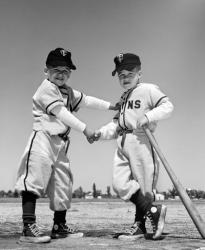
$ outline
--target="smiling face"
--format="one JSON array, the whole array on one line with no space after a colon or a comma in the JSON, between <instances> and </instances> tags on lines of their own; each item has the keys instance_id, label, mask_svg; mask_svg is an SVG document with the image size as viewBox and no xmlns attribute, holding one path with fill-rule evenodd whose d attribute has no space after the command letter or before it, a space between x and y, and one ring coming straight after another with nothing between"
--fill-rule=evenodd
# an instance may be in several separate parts
<instances>
[{"instance_id":1,"label":"smiling face","mask_svg":"<svg viewBox=\"0 0 205 250\"><path fill-rule=\"evenodd\" d=\"M59 66L54 68L52 67L47 68L44 70L47 75L48 75L48 80L56 85L60 87L61 86L65 85L68 79L70 78L71 72L70 68L69 68L65 66Z\"/></svg>"},{"instance_id":2,"label":"smiling face","mask_svg":"<svg viewBox=\"0 0 205 250\"><path fill-rule=\"evenodd\" d=\"M126 70L124 69L119 72L118 71L118 76L121 87L125 89L126 90L130 89L134 87L138 84L141 77L141 69L140 71L137 67L135 68L134 69L130 71L131 70Z\"/></svg>"}]
</instances>

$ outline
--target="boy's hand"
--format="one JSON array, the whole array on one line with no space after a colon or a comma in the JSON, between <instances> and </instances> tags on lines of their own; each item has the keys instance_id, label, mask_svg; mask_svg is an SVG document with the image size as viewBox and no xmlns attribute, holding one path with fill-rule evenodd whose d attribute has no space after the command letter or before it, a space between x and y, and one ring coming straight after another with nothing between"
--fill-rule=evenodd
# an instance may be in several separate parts
<instances>
[{"instance_id":1,"label":"boy's hand","mask_svg":"<svg viewBox=\"0 0 205 250\"><path fill-rule=\"evenodd\" d=\"M96 130L94 134L94 141L98 141L101 135L101 132L98 130Z\"/></svg>"},{"instance_id":2,"label":"boy's hand","mask_svg":"<svg viewBox=\"0 0 205 250\"><path fill-rule=\"evenodd\" d=\"M95 141L98 141L101 135L101 133L102 132L98 131L93 132L86 127L84 131L83 132L87 139L90 144L91 144Z\"/></svg>"},{"instance_id":3,"label":"boy's hand","mask_svg":"<svg viewBox=\"0 0 205 250\"><path fill-rule=\"evenodd\" d=\"M109 110L120 110L121 105L119 101L118 103L114 104L116 105L114 106L111 104L109 108Z\"/></svg>"},{"instance_id":4,"label":"boy's hand","mask_svg":"<svg viewBox=\"0 0 205 250\"><path fill-rule=\"evenodd\" d=\"M93 138L94 138L95 133L86 127L83 132L87 139L89 143L93 143L94 142Z\"/></svg>"},{"instance_id":5,"label":"boy's hand","mask_svg":"<svg viewBox=\"0 0 205 250\"><path fill-rule=\"evenodd\" d=\"M90 144L91 143L92 143L99 140L100 136L101 136L101 132L99 131L95 131L93 135L91 137L87 138Z\"/></svg>"},{"instance_id":6,"label":"boy's hand","mask_svg":"<svg viewBox=\"0 0 205 250\"><path fill-rule=\"evenodd\" d=\"M149 123L149 121L146 115L144 115L144 116L140 118L137 122L137 128L141 128L142 126L150 124Z\"/></svg>"}]
</instances>

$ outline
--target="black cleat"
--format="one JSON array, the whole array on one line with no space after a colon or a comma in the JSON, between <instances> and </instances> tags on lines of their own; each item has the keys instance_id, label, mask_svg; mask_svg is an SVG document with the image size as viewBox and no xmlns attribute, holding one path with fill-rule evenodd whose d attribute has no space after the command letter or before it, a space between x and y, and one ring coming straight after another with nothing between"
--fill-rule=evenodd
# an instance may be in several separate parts
<instances>
[{"instance_id":1,"label":"black cleat","mask_svg":"<svg viewBox=\"0 0 205 250\"><path fill-rule=\"evenodd\" d=\"M132 240L139 238L144 237L144 236L146 233L145 221L141 222L142 221L138 221L134 223L131 227L131 228L124 230L126 231L122 233L117 237L120 239L126 240L127 239L134 239Z\"/></svg>"},{"instance_id":2,"label":"black cleat","mask_svg":"<svg viewBox=\"0 0 205 250\"><path fill-rule=\"evenodd\" d=\"M77 231L73 229L68 227L65 223L61 223L57 224L54 224L52 229L51 236L52 239L64 238L66 237L79 238L83 237L84 234L81 232L77 232Z\"/></svg>"},{"instance_id":3,"label":"black cleat","mask_svg":"<svg viewBox=\"0 0 205 250\"><path fill-rule=\"evenodd\" d=\"M47 236L42 233L39 228L36 224L37 223L32 223L34 224L29 224L25 226L24 226L23 230L22 235L19 240L19 243L25 242L26 243L46 243L50 242L51 238L50 236Z\"/></svg>"},{"instance_id":4,"label":"black cleat","mask_svg":"<svg viewBox=\"0 0 205 250\"><path fill-rule=\"evenodd\" d=\"M159 239L161 236L164 228L166 212L167 208L165 205L153 205L146 213L145 217L149 218L149 219L151 222L153 229L153 239Z\"/></svg>"}]
</instances>

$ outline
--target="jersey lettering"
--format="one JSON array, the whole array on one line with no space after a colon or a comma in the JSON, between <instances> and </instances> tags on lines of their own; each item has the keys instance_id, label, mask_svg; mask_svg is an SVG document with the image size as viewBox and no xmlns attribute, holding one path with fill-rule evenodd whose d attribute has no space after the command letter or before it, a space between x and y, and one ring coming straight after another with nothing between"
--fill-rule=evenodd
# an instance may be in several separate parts
<instances>
[{"instance_id":1,"label":"jersey lettering","mask_svg":"<svg viewBox=\"0 0 205 250\"><path fill-rule=\"evenodd\" d=\"M127 109L135 109L133 108L137 109L140 108L141 104L141 102L142 101L138 100L133 101L135 100L129 100L128 102Z\"/></svg>"},{"instance_id":2,"label":"jersey lettering","mask_svg":"<svg viewBox=\"0 0 205 250\"><path fill-rule=\"evenodd\" d=\"M135 100L135 106L134 107L136 108L140 108L141 104L141 101L139 100Z\"/></svg>"},{"instance_id":3,"label":"jersey lettering","mask_svg":"<svg viewBox=\"0 0 205 250\"><path fill-rule=\"evenodd\" d=\"M133 100L129 100L128 103L127 109L131 109L129 108L133 109Z\"/></svg>"}]
</instances>

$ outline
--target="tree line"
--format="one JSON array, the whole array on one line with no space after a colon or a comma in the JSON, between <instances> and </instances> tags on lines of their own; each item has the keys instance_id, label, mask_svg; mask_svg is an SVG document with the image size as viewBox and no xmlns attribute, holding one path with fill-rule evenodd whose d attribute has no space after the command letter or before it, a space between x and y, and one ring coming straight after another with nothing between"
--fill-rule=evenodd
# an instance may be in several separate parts
<instances>
[{"instance_id":1,"label":"tree line","mask_svg":"<svg viewBox=\"0 0 205 250\"><path fill-rule=\"evenodd\" d=\"M84 191L82 187L81 186L73 191L72 196L74 198L84 198L88 195L92 195L94 199L95 198L101 197L104 198L111 198L114 196L111 194L111 190L110 186L107 186L106 191L104 194L99 188L98 190L95 183L93 183L92 187L92 191L87 191L89 192ZM8 191L1 190L0 193L0 198L6 197L13 198L11 197L16 198L20 197L20 194L18 192L10 190ZM46 195L43 197L47 197Z\"/></svg>"},{"instance_id":2,"label":"tree line","mask_svg":"<svg viewBox=\"0 0 205 250\"><path fill-rule=\"evenodd\" d=\"M106 191L104 194L99 188L98 190L95 183L93 183L92 187L92 191L84 191L82 187L81 186L74 190L72 194L72 197L75 198L88 198L86 197L95 198L120 198L117 196L112 194L111 191L111 187L109 186L107 186ZM193 189L188 188L190 189L186 189L186 191L188 195L191 199L205 199L205 191L201 190ZM159 193L163 194L165 199L174 199L179 196L179 195L175 187L171 187L173 188L166 190L168 191L161 192ZM21 196L15 191L10 190L8 191L1 190L0 193L0 198L6 197L13 198L17 198ZM46 194L45 197L47 197Z\"/></svg>"}]
</instances>

